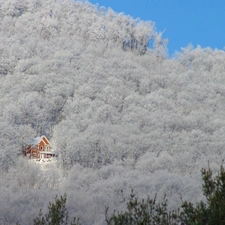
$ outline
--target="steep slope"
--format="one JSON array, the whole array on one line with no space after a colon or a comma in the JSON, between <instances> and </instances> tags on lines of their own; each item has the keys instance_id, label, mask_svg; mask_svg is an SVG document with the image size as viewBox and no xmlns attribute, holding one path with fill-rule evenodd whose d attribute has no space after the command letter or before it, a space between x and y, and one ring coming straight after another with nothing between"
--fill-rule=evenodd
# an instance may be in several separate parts
<instances>
[{"instance_id":1,"label":"steep slope","mask_svg":"<svg viewBox=\"0 0 225 225\"><path fill-rule=\"evenodd\" d=\"M225 74L224 69L225 51L188 47L171 59L166 57L166 40L160 39L161 35L155 31L154 23L141 21L85 2L42 0L15 1L0 3L0 157L1 179L4 185L0 187L1 193L8 193L1 198L9 205L0 204L0 216L5 224L15 223L18 219L22 224L29 224L37 209L47 205L42 201L51 199L57 193L67 192L70 197L69 210L76 216L88 215L83 220L84 224L104 224L104 204L114 207L121 207L120 198L121 189L128 191L133 187L141 196L158 192L161 197L167 192L172 199L171 207L176 206L181 195L192 200L198 200L200 185L200 170L209 160L213 169L219 165L224 157L225 104ZM57 167L48 172L48 180L41 176L38 169L18 160L18 154L25 140L36 135L46 134L52 141L60 154ZM11 215L11 206L16 210Z\"/></svg>"}]
</instances>

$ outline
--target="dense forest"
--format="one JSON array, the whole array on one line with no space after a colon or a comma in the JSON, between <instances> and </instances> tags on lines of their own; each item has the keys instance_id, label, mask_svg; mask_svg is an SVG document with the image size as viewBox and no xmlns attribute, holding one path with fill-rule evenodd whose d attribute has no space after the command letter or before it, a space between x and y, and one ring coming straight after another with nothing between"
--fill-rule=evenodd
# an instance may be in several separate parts
<instances>
[{"instance_id":1,"label":"dense forest","mask_svg":"<svg viewBox=\"0 0 225 225\"><path fill-rule=\"evenodd\" d=\"M14 224L18 222L24 225L28 225L38 213L39 208L46 209L49 201L53 200L56 194L68 193L68 211L72 216L79 217L83 225L105 225L104 208L107 204L111 210L122 209L121 190L128 194L132 188L137 196L154 195L157 191L159 200L166 193L169 200L169 208L176 208L180 203L180 198L194 202L202 200L200 169L210 163L212 171L216 171L225 155L224 151L225 121L225 50L187 46L171 58L167 57L167 41L157 29L152 21L142 21L120 13L82 1L64 0L12 0L1 2L0 7L0 189L0 224ZM50 140L59 154L57 162L44 171L38 166L21 157L22 146L29 138L45 134Z\"/></svg>"}]
</instances>

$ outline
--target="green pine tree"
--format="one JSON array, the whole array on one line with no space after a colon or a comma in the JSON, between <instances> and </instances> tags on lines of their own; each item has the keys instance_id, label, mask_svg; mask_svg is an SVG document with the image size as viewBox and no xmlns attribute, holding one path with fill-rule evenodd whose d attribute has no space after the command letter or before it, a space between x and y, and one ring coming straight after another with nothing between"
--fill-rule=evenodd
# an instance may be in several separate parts
<instances>
[{"instance_id":1,"label":"green pine tree","mask_svg":"<svg viewBox=\"0 0 225 225\"><path fill-rule=\"evenodd\" d=\"M62 195L59 199L56 195L55 202L56 203L49 203L48 209L48 213L44 215L43 216L42 210L40 210L39 215L39 216L34 219L34 225L68 225L68 213L66 207L66 203L67 197L65 193L63 197ZM79 225L79 219L74 218L73 222L69 223L72 225Z\"/></svg>"},{"instance_id":2,"label":"green pine tree","mask_svg":"<svg viewBox=\"0 0 225 225\"><path fill-rule=\"evenodd\" d=\"M202 186L203 193L206 198L206 202L201 201L194 206L192 203L186 202L188 201L183 202L182 207L183 211L181 214L181 218L186 225L225 225L225 171L223 166L221 166L219 171L217 175L213 177L212 171L209 166L208 169L203 169L201 170L203 182L203 188Z\"/></svg>"},{"instance_id":3,"label":"green pine tree","mask_svg":"<svg viewBox=\"0 0 225 225\"><path fill-rule=\"evenodd\" d=\"M149 196L145 201L145 199L139 200L134 194L132 190L129 201L127 203L127 209L126 211L118 212L114 212L109 218L108 213L108 208L106 208L106 219L107 225L173 225L177 224L177 219L179 219L179 211L173 212L168 212L167 207L167 201L165 197L162 203L157 203L156 200L156 195L152 200Z\"/></svg>"}]
</instances>

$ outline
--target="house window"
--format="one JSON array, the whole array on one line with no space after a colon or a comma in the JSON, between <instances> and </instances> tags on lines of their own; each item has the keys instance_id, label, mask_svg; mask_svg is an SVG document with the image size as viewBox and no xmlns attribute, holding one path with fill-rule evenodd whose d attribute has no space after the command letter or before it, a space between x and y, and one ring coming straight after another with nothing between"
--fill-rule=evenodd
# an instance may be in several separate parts
<instances>
[{"instance_id":1,"label":"house window","mask_svg":"<svg viewBox=\"0 0 225 225\"><path fill-rule=\"evenodd\" d=\"M43 146L41 146L40 148L41 152L43 150Z\"/></svg>"}]
</instances>

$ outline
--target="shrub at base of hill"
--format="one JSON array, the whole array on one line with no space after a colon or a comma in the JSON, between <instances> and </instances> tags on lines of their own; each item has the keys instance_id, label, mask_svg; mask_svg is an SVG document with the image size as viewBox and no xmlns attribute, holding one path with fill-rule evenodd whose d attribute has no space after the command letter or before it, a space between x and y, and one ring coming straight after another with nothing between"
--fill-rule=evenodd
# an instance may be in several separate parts
<instances>
[{"instance_id":1,"label":"shrub at base of hill","mask_svg":"<svg viewBox=\"0 0 225 225\"><path fill-rule=\"evenodd\" d=\"M67 209L66 208L66 203L67 197L65 193L63 197L62 195L59 199L56 195L55 202L56 203L49 203L48 210L49 210L47 214L43 215L42 212L40 209L39 216L34 219L34 225L66 225L70 224L68 222L69 218ZM79 219L74 218L70 225L80 225L79 220Z\"/></svg>"},{"instance_id":2,"label":"shrub at base of hill","mask_svg":"<svg viewBox=\"0 0 225 225\"><path fill-rule=\"evenodd\" d=\"M181 224L188 225L225 225L225 170L222 165L217 176L213 177L212 171L209 166L208 169L201 169L203 184L202 189L203 193L206 198L206 202L201 201L194 206L191 202L184 201L181 206L181 214L179 209L176 211L168 212L167 207L167 200L165 200L161 203L156 203L156 198L152 199L151 200L148 196L147 200L142 199L141 201L136 197L132 193L130 199L127 203L127 211L119 212L114 212L109 218L108 214L107 216L108 208L106 208L106 219L107 225L176 225Z\"/></svg>"},{"instance_id":3,"label":"shrub at base of hill","mask_svg":"<svg viewBox=\"0 0 225 225\"><path fill-rule=\"evenodd\" d=\"M152 200L149 196L146 200L144 199L140 200L136 197L135 196L132 191L131 196L130 194L130 199L127 203L127 211L123 212L118 212L114 211L114 212L109 218L108 213L108 208L106 208L106 218L107 225L152 225L156 224L165 225L171 224L169 225L176 225L179 218L178 215L179 215L178 211L170 212L168 212L167 207L167 201L164 197L164 201L161 203L157 203L156 200L156 195Z\"/></svg>"},{"instance_id":4,"label":"shrub at base of hill","mask_svg":"<svg viewBox=\"0 0 225 225\"><path fill-rule=\"evenodd\" d=\"M195 207L193 204L186 201L182 204L183 211L181 215L182 220L188 225L206 225L204 224L211 225L225 225L225 170L223 166L221 166L217 176L213 177L212 171L209 166L208 169L201 169L203 183L204 181L202 189L203 193L206 198L206 203L201 201Z\"/></svg>"}]
</instances>

